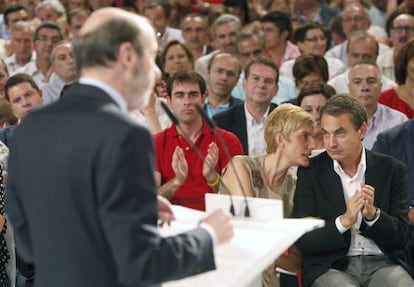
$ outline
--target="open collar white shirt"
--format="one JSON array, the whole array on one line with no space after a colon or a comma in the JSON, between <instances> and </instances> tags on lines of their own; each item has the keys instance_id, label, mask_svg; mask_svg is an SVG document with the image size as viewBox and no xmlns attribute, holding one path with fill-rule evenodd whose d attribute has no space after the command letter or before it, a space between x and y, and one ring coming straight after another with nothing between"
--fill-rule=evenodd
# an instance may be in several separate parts
<instances>
[{"instance_id":1,"label":"open collar white shirt","mask_svg":"<svg viewBox=\"0 0 414 287\"><path fill-rule=\"evenodd\" d=\"M244 107L246 118L246 124L248 144L248 155L258 155L265 154L266 152L267 145L264 138L264 130L267 117L269 112L270 106L267 109L262 119L258 123L250 113L247 108L245 102Z\"/></svg>"},{"instance_id":2,"label":"open collar white shirt","mask_svg":"<svg viewBox=\"0 0 414 287\"><path fill-rule=\"evenodd\" d=\"M349 200L355 193L360 191L361 185L365 183L366 159L365 147L362 145L362 152L360 161L355 175L351 177L345 173L338 161L334 160L333 165L334 170L340 177L345 199L347 206ZM347 256L368 255L382 255L383 253L374 241L365 237L360 234L359 230L362 220L362 215L359 211L357 220L351 227L351 241ZM336 226L341 233L343 233L349 229L342 225L338 216L335 222ZM377 216L374 220L366 223L371 226L377 221L379 216Z\"/></svg>"}]
</instances>

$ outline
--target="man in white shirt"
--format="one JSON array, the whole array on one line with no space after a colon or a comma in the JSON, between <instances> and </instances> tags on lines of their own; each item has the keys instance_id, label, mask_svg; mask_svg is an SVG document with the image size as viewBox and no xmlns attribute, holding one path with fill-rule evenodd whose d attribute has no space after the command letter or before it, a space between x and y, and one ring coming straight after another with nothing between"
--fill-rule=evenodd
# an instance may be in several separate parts
<instances>
[{"instance_id":1,"label":"man in white shirt","mask_svg":"<svg viewBox=\"0 0 414 287\"><path fill-rule=\"evenodd\" d=\"M412 269L407 248L410 229L408 223L408 210L407 179L405 167L400 161L366 150L362 142L367 130L367 117L364 107L355 99L346 95L336 95L328 100L321 108L321 124L326 151L311 160L309 167L299 169L294 201L293 217L317 217L325 220L325 227L310 232L301 237L296 243L303 256L302 278L304 286L321 287L345 286L350 287L370 286L381 287L389 286L398 287L414 286L414 282L411 277Z\"/></svg>"},{"instance_id":2,"label":"man in white shirt","mask_svg":"<svg viewBox=\"0 0 414 287\"><path fill-rule=\"evenodd\" d=\"M78 70L76 67L74 59L72 45L70 41L62 41L56 45L56 46L52 51L51 56L52 70L56 77L51 81L42 86L41 90L43 91L43 104L49 104L59 99L62 90L65 85L70 83L74 81L78 78Z\"/></svg>"},{"instance_id":3,"label":"man in white shirt","mask_svg":"<svg viewBox=\"0 0 414 287\"><path fill-rule=\"evenodd\" d=\"M34 47L36 55L35 61L29 63L20 69L15 72L18 73L25 73L31 76L39 87L42 87L45 83L49 82L52 75L51 66L51 61L50 57L53 49L57 43L63 40L63 34L62 30L59 25L49 22L44 22L37 27L34 34Z\"/></svg>"},{"instance_id":4,"label":"man in white shirt","mask_svg":"<svg viewBox=\"0 0 414 287\"><path fill-rule=\"evenodd\" d=\"M394 63L398 53L404 45L414 34L414 17L406 10L397 10L392 14L391 14L387 22L388 23L387 28L392 44L392 48L387 51L383 54L378 56L377 63L383 75L392 80L395 81L395 70Z\"/></svg>"},{"instance_id":5,"label":"man in white shirt","mask_svg":"<svg viewBox=\"0 0 414 287\"><path fill-rule=\"evenodd\" d=\"M211 27L211 31L213 39L216 45L217 51L211 53L207 55L200 57L195 63L195 71L198 73L207 81L207 67L210 60L212 56L216 53L221 52L225 52L233 54L236 54L236 47L235 43L237 34L241 29L241 23L238 17L234 15L228 14L223 14L215 20Z\"/></svg>"},{"instance_id":6,"label":"man in white shirt","mask_svg":"<svg viewBox=\"0 0 414 287\"><path fill-rule=\"evenodd\" d=\"M243 87L243 82L245 78L244 70L249 63L255 58L261 56L265 56L265 43L263 33L258 30L243 30L238 33L236 39L236 43L237 55L241 62L243 70L240 74L238 81L232 92L232 96L244 101L246 97ZM278 104L294 99L297 95L295 83L293 82L293 78L282 75L280 75L278 79L278 93L273 97L272 102Z\"/></svg>"},{"instance_id":7,"label":"man in white shirt","mask_svg":"<svg viewBox=\"0 0 414 287\"><path fill-rule=\"evenodd\" d=\"M19 69L23 67L30 62L35 62L35 54L33 50L33 38L34 33L32 25L28 22L19 21L12 25L10 29L10 46L12 50L12 55L6 58L5 62L7 66L9 74L12 75Z\"/></svg>"},{"instance_id":8,"label":"man in white shirt","mask_svg":"<svg viewBox=\"0 0 414 287\"><path fill-rule=\"evenodd\" d=\"M355 63L363 61L368 61L375 62L377 58L378 54L378 44L375 38L364 31L357 31L351 35L349 41L347 41L348 45L347 47L348 57L348 66L352 67ZM341 93L349 93L349 67L346 71L339 75L328 81L328 85L329 84L334 87L338 94ZM381 75L382 81L382 91L389 89L393 87L396 87L396 83L388 78Z\"/></svg>"},{"instance_id":9,"label":"man in white shirt","mask_svg":"<svg viewBox=\"0 0 414 287\"><path fill-rule=\"evenodd\" d=\"M365 108L367 112L368 121L367 124L367 130L363 141L364 145L367 149L371 149L373 146L379 133L402 123L408 120L406 115L398 111L378 103L381 92L382 83L381 76L378 66L372 62L361 62L356 64L350 69L349 76L349 85L350 95L358 100Z\"/></svg>"},{"instance_id":10,"label":"man in white shirt","mask_svg":"<svg viewBox=\"0 0 414 287\"><path fill-rule=\"evenodd\" d=\"M250 155L257 155L264 154L266 150L266 144L264 138L264 128L268 114L277 106L271 102L273 98L277 93L278 89L278 70L275 64L269 59L263 57L259 57L252 60L245 69L245 78L243 82L243 88L246 95L245 103L236 105L230 109L214 116L215 121L217 122L218 126L231 132L238 136L243 147L244 153Z\"/></svg>"},{"instance_id":11,"label":"man in white shirt","mask_svg":"<svg viewBox=\"0 0 414 287\"><path fill-rule=\"evenodd\" d=\"M376 38L378 38L378 32L371 32L372 28L366 8L359 4L350 4L346 6L341 15L342 17L342 28L349 41L351 34L357 31L365 31ZM335 46L329 50L325 54L326 56L336 58L342 61L345 66L348 67L348 59L347 46L348 44L347 41ZM379 44L379 54L382 54L387 51L389 47L383 44ZM387 38L386 32L382 29L380 38Z\"/></svg>"},{"instance_id":12,"label":"man in white shirt","mask_svg":"<svg viewBox=\"0 0 414 287\"><path fill-rule=\"evenodd\" d=\"M313 54L323 56L326 50L327 46L327 40L323 28L320 24L311 22L303 25L294 30L294 39L295 43L303 54ZM345 70L345 67L341 60L335 58L324 56L325 59L328 65L329 73L329 79L330 79L341 73ZM288 61L284 62L280 68L280 74L289 77L293 79L293 67L295 63L296 59L293 59Z\"/></svg>"}]
</instances>

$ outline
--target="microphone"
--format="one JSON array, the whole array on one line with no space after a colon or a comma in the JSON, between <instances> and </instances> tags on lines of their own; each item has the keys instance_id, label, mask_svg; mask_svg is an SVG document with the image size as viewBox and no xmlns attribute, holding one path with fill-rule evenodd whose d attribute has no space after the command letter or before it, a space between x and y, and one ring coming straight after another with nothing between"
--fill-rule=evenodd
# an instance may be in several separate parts
<instances>
[{"instance_id":1,"label":"microphone","mask_svg":"<svg viewBox=\"0 0 414 287\"><path fill-rule=\"evenodd\" d=\"M165 102L161 101L160 103L163 109L172 122L180 131L183 136L190 145L191 147L196 153L201 160L206 163L210 171L216 173L214 167L204 160L206 159L206 158L198 147L194 143L186 132L181 128L178 120L176 117L169 108ZM231 193L230 196L230 207L229 212L233 215L231 216L235 216L235 212L233 200ZM217 175L221 178L219 178L221 184L228 190L227 186L223 183L220 175Z\"/></svg>"},{"instance_id":2,"label":"microphone","mask_svg":"<svg viewBox=\"0 0 414 287\"><path fill-rule=\"evenodd\" d=\"M241 183L239 175L236 171L233 161L231 161L231 155L228 146L223 137L221 133L218 132L216 128L217 126L213 119L209 118L205 111L204 110L200 105L196 104L196 108L197 110L209 127L218 138L223 147L225 153L228 160L230 164L230 166L233 170L235 174L237 182L241 191L242 192L245 204L245 208L244 215L246 217L250 217L250 210L248 205L246 193L244 188L242 184ZM229 193L231 194L230 191L229 189Z\"/></svg>"}]
</instances>

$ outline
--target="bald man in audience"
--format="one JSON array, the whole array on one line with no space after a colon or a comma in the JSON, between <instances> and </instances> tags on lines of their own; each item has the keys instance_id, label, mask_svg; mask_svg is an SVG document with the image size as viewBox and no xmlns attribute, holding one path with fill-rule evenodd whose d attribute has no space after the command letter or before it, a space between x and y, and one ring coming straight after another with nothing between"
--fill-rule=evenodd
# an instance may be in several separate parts
<instances>
[{"instance_id":1,"label":"bald man in audience","mask_svg":"<svg viewBox=\"0 0 414 287\"><path fill-rule=\"evenodd\" d=\"M373 62L360 62L355 64L350 70L349 75L349 85L350 95L358 100L365 108L367 112L367 130L363 140L364 145L367 149L371 149L373 146L379 133L404 122L408 120L406 115L398 111L378 103L379 98L381 94L382 82L381 74L377 65Z\"/></svg>"},{"instance_id":2,"label":"bald man in audience","mask_svg":"<svg viewBox=\"0 0 414 287\"><path fill-rule=\"evenodd\" d=\"M231 93L239 78L242 68L240 62L236 56L228 53L218 53L211 58L208 67L208 78L207 82L208 90L208 94L204 108L210 118L217 113L227 110L237 104L242 102L242 100L233 97Z\"/></svg>"},{"instance_id":3,"label":"bald man in audience","mask_svg":"<svg viewBox=\"0 0 414 287\"><path fill-rule=\"evenodd\" d=\"M362 61L367 61L376 62L379 46L377 40L366 32L364 31L357 31L351 35L349 40L347 42L348 62L348 66L351 67L356 63ZM334 87L338 94L343 93L349 93L349 67L346 71L329 80L327 83ZM384 91L396 86L396 83L388 78L381 75L382 86L381 90Z\"/></svg>"}]
</instances>

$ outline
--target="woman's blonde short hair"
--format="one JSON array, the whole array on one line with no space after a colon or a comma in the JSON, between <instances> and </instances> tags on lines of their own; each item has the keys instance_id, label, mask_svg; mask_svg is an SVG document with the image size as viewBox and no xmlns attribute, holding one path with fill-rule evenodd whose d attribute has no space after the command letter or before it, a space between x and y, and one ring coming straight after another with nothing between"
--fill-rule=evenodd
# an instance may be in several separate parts
<instances>
[{"instance_id":1,"label":"woman's blonde short hair","mask_svg":"<svg viewBox=\"0 0 414 287\"><path fill-rule=\"evenodd\" d=\"M281 104L271 112L266 121L264 135L267 146L267 153L274 153L277 148L277 144L275 138L276 133L281 133L285 138L289 137L291 133L296 131L300 129L303 125L308 124L314 127L314 121L311 115L305 111L301 107L291 104Z\"/></svg>"}]
</instances>

